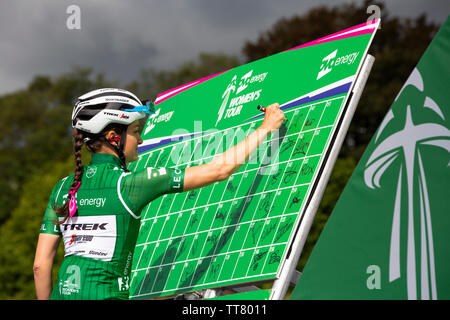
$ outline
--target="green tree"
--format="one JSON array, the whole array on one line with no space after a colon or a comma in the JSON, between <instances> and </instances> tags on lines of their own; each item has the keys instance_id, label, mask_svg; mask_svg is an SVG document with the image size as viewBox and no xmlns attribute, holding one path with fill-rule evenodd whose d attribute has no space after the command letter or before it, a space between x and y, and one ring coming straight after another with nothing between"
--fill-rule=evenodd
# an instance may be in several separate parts
<instances>
[{"instance_id":1,"label":"green tree","mask_svg":"<svg viewBox=\"0 0 450 320\"><path fill-rule=\"evenodd\" d=\"M381 29L377 31L369 53L375 56L375 62L364 90L337 161L317 212L297 268L302 270L324 226L358 161L375 131L381 122L400 88L420 58L440 26L426 20L426 15L421 15L413 19L402 19L390 16L383 3L367 0L359 5L352 3L331 7L321 6L313 9L303 15L280 19L268 30L262 33L256 41L247 41L242 50L248 62L277 53L364 22L370 17L366 11L368 6L374 4L379 6L381 10Z\"/></svg>"},{"instance_id":2,"label":"green tree","mask_svg":"<svg viewBox=\"0 0 450 320\"><path fill-rule=\"evenodd\" d=\"M71 133L70 118L73 107L73 103L78 96L95 88L111 85L111 83L104 80L103 75L94 75L91 69L83 68L75 68L72 72L58 76L53 79L44 75L35 76L28 88L0 97L0 187L2 191L0 195L0 224L4 222L17 205L22 191L22 186L29 176L40 170L47 162L52 161L65 160L71 151Z\"/></svg>"},{"instance_id":3,"label":"green tree","mask_svg":"<svg viewBox=\"0 0 450 320\"><path fill-rule=\"evenodd\" d=\"M22 191L22 186L29 176L33 174L49 161L56 161L65 159L71 153L71 133L70 118L74 103L77 97L89 91L102 87L116 87L117 83L106 80L102 74L95 74L91 68L76 67L70 72L53 78L43 75L36 75L27 88L0 97L0 187L3 191L0 195L0 224L6 220L17 205ZM156 97L156 94L193 80L203 77L237 66L239 62L236 57L220 54L211 54L203 53L194 61L186 62L176 69L171 71L142 70L137 80L125 87L134 92L140 97L145 98Z\"/></svg>"},{"instance_id":4,"label":"green tree","mask_svg":"<svg viewBox=\"0 0 450 320\"><path fill-rule=\"evenodd\" d=\"M336 32L365 22L370 16L366 13L368 5L378 5L381 10L381 29L377 31L369 53L375 56L375 62L357 108L342 150L341 156L351 155L355 160L359 159L395 97L397 93L431 41L440 26L428 21L425 14L419 16L413 19L402 19L390 16L383 3L367 0L359 5L353 3L330 7L323 6L312 9L304 15L280 19L268 30L262 33L256 41L247 41L242 50L248 62L271 55Z\"/></svg>"},{"instance_id":5,"label":"green tree","mask_svg":"<svg viewBox=\"0 0 450 320\"><path fill-rule=\"evenodd\" d=\"M1 125L0 158L0 184L6 192L0 200L1 213L6 221L0 228L0 242L2 249L0 253L0 299L34 299L35 295L32 269L36 245L42 218L52 189L58 180L72 172L74 167L72 152L70 117L73 107L74 99L87 91L106 86L115 86L100 75L94 77L90 69L77 68L72 72L52 79L46 76L36 76L26 90L19 91L0 98ZM187 62L174 71L144 71L141 75L146 81L137 81L127 86L132 90L137 91L139 96L144 97L205 76L219 72L237 65L237 59L231 56L210 54L200 54L198 61ZM63 246L60 245L54 269L54 281L63 255ZM84 150L82 162L87 163L91 160L89 154Z\"/></svg>"},{"instance_id":6,"label":"green tree","mask_svg":"<svg viewBox=\"0 0 450 320\"><path fill-rule=\"evenodd\" d=\"M126 88L135 93L140 97L145 98L150 98L155 99L157 95L163 92L176 87L201 78L224 71L237 66L240 64L239 59L231 55L208 53L201 53L196 60L185 62L180 66L173 70L163 70L157 71L154 69L143 69L140 74L137 80L129 84Z\"/></svg>"},{"instance_id":7,"label":"green tree","mask_svg":"<svg viewBox=\"0 0 450 320\"><path fill-rule=\"evenodd\" d=\"M23 190L18 207L13 211L11 217L0 228L0 242L2 249L0 252L0 299L35 299L35 293L33 275L33 264L36 246L44 211L47 205L51 191L56 182L63 177L68 175L73 171L74 163L74 159L70 159L64 162L54 163L49 162L37 173L30 177L23 187ZM60 264L62 260L62 246L60 246L55 263L55 266ZM54 267L53 279L56 279L56 275L58 267Z\"/></svg>"}]
</instances>

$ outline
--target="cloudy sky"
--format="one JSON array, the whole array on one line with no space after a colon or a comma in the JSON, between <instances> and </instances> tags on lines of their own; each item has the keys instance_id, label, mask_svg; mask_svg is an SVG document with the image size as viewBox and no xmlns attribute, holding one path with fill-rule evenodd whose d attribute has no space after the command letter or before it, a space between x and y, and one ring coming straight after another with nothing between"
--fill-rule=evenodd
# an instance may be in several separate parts
<instances>
[{"instance_id":1,"label":"cloudy sky","mask_svg":"<svg viewBox=\"0 0 450 320\"><path fill-rule=\"evenodd\" d=\"M200 52L220 52L239 55L245 41L258 39L259 34L267 30L280 18L303 14L313 7L320 5L334 6L338 4L352 2L348 0L150 0L90 0L1 0L0 5L0 95L26 86L36 74L57 75L71 70L73 66L87 66L94 67L95 71L105 73L109 79L125 83L137 77L139 70L150 67L160 70L173 68L185 61L195 59ZM415 17L425 11L432 21L442 24L450 13L450 0L388 0L386 4L389 14L404 17ZM66 11L70 5L77 5L80 9L80 29L68 30L67 21L72 14ZM357 3L364 2L360 0L352 0Z\"/></svg>"}]
</instances>

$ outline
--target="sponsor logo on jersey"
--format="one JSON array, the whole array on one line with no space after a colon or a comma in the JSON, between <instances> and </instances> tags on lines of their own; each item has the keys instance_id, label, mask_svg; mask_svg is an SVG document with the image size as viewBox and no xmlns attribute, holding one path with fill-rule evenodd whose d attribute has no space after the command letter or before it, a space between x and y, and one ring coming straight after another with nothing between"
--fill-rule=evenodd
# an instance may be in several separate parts
<instances>
[{"instance_id":1,"label":"sponsor logo on jersey","mask_svg":"<svg viewBox=\"0 0 450 320\"><path fill-rule=\"evenodd\" d=\"M75 243L84 243L92 241L94 236L92 235L81 235L77 236L76 234L73 234L69 243L69 246L74 244Z\"/></svg>"},{"instance_id":2,"label":"sponsor logo on jersey","mask_svg":"<svg viewBox=\"0 0 450 320\"><path fill-rule=\"evenodd\" d=\"M98 208L100 207L104 207L106 202L106 198L84 198L78 199L78 194L76 194L77 205L80 206L94 206ZM63 199L66 200L68 196L67 194L63 196Z\"/></svg>"},{"instance_id":3,"label":"sponsor logo on jersey","mask_svg":"<svg viewBox=\"0 0 450 320\"><path fill-rule=\"evenodd\" d=\"M53 232L57 233L59 232L59 228L56 224L55 226L52 222L53 228ZM42 225L41 223L41 227L40 231L47 231L47 227L44 222Z\"/></svg>"},{"instance_id":4,"label":"sponsor logo on jersey","mask_svg":"<svg viewBox=\"0 0 450 320\"><path fill-rule=\"evenodd\" d=\"M117 236L116 217L113 215L102 215L98 216L76 216L69 219L68 222L61 225L60 229L63 235L66 256L73 255L77 255L105 261L110 261L113 257Z\"/></svg>"},{"instance_id":5,"label":"sponsor logo on jersey","mask_svg":"<svg viewBox=\"0 0 450 320\"><path fill-rule=\"evenodd\" d=\"M98 208L100 207L104 207L106 200L106 198L90 198L86 199L80 199L76 202L81 206L94 206Z\"/></svg>"},{"instance_id":6,"label":"sponsor logo on jersey","mask_svg":"<svg viewBox=\"0 0 450 320\"><path fill-rule=\"evenodd\" d=\"M148 167L147 170L147 177L150 181L150 179L161 175L165 175L167 173L166 168L156 168Z\"/></svg>"},{"instance_id":7,"label":"sponsor logo on jersey","mask_svg":"<svg viewBox=\"0 0 450 320\"><path fill-rule=\"evenodd\" d=\"M63 231L72 230L107 230L105 226L109 223L103 223L102 224L94 223L96 224L88 223L83 224L79 223L80 224L76 223L71 224L67 223L62 225L62 229Z\"/></svg>"},{"instance_id":8,"label":"sponsor logo on jersey","mask_svg":"<svg viewBox=\"0 0 450 320\"><path fill-rule=\"evenodd\" d=\"M86 177L90 179L91 178L95 175L97 171L97 167L95 166L91 166L87 169L86 176Z\"/></svg>"},{"instance_id":9,"label":"sponsor logo on jersey","mask_svg":"<svg viewBox=\"0 0 450 320\"><path fill-rule=\"evenodd\" d=\"M61 295L67 295L78 294L81 288L81 271L79 266L75 265L69 265L66 269L64 275L63 273L63 277L67 279L66 280L60 279L59 284L59 291Z\"/></svg>"},{"instance_id":10,"label":"sponsor logo on jersey","mask_svg":"<svg viewBox=\"0 0 450 320\"><path fill-rule=\"evenodd\" d=\"M89 255L100 256L105 256L108 254L105 252L90 250L89 253Z\"/></svg>"},{"instance_id":11,"label":"sponsor logo on jersey","mask_svg":"<svg viewBox=\"0 0 450 320\"><path fill-rule=\"evenodd\" d=\"M129 277L127 276L122 277L118 278L118 283L119 291L128 291L129 289Z\"/></svg>"},{"instance_id":12,"label":"sponsor logo on jersey","mask_svg":"<svg viewBox=\"0 0 450 320\"><path fill-rule=\"evenodd\" d=\"M181 176L174 176L173 179L174 184L173 187L178 189L181 188ZM181 174L181 170L179 169L175 169L174 171L177 175Z\"/></svg>"}]
</instances>

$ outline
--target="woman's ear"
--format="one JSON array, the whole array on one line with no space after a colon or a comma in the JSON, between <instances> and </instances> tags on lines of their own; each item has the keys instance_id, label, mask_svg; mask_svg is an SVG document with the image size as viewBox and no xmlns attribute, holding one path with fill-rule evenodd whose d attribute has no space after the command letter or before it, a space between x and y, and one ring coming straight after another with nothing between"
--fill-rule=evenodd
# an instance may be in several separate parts
<instances>
[{"instance_id":1,"label":"woman's ear","mask_svg":"<svg viewBox=\"0 0 450 320\"><path fill-rule=\"evenodd\" d=\"M121 136L114 131L116 130L110 130L106 132L105 136L106 140L110 142L111 144L115 144L118 145L121 139Z\"/></svg>"},{"instance_id":2,"label":"woman's ear","mask_svg":"<svg viewBox=\"0 0 450 320\"><path fill-rule=\"evenodd\" d=\"M117 135L115 131L114 130L110 130L105 133L105 138L108 140L116 136Z\"/></svg>"}]
</instances>

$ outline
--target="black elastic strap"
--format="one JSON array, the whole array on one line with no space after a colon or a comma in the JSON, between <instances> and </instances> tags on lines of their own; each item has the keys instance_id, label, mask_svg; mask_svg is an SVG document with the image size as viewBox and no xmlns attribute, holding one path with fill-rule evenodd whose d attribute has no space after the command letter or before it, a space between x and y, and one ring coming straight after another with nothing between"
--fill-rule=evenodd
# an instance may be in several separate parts
<instances>
[{"instance_id":1,"label":"black elastic strap","mask_svg":"<svg viewBox=\"0 0 450 320\"><path fill-rule=\"evenodd\" d=\"M124 145L123 139L124 140L126 136L126 130L122 135L120 142L119 141L119 146L116 146L111 143L105 138L107 137L102 136L98 139L104 141L107 145L115 151L121 161L122 167L125 171L128 171L127 167L126 162L125 156L123 151Z\"/></svg>"}]
</instances>

